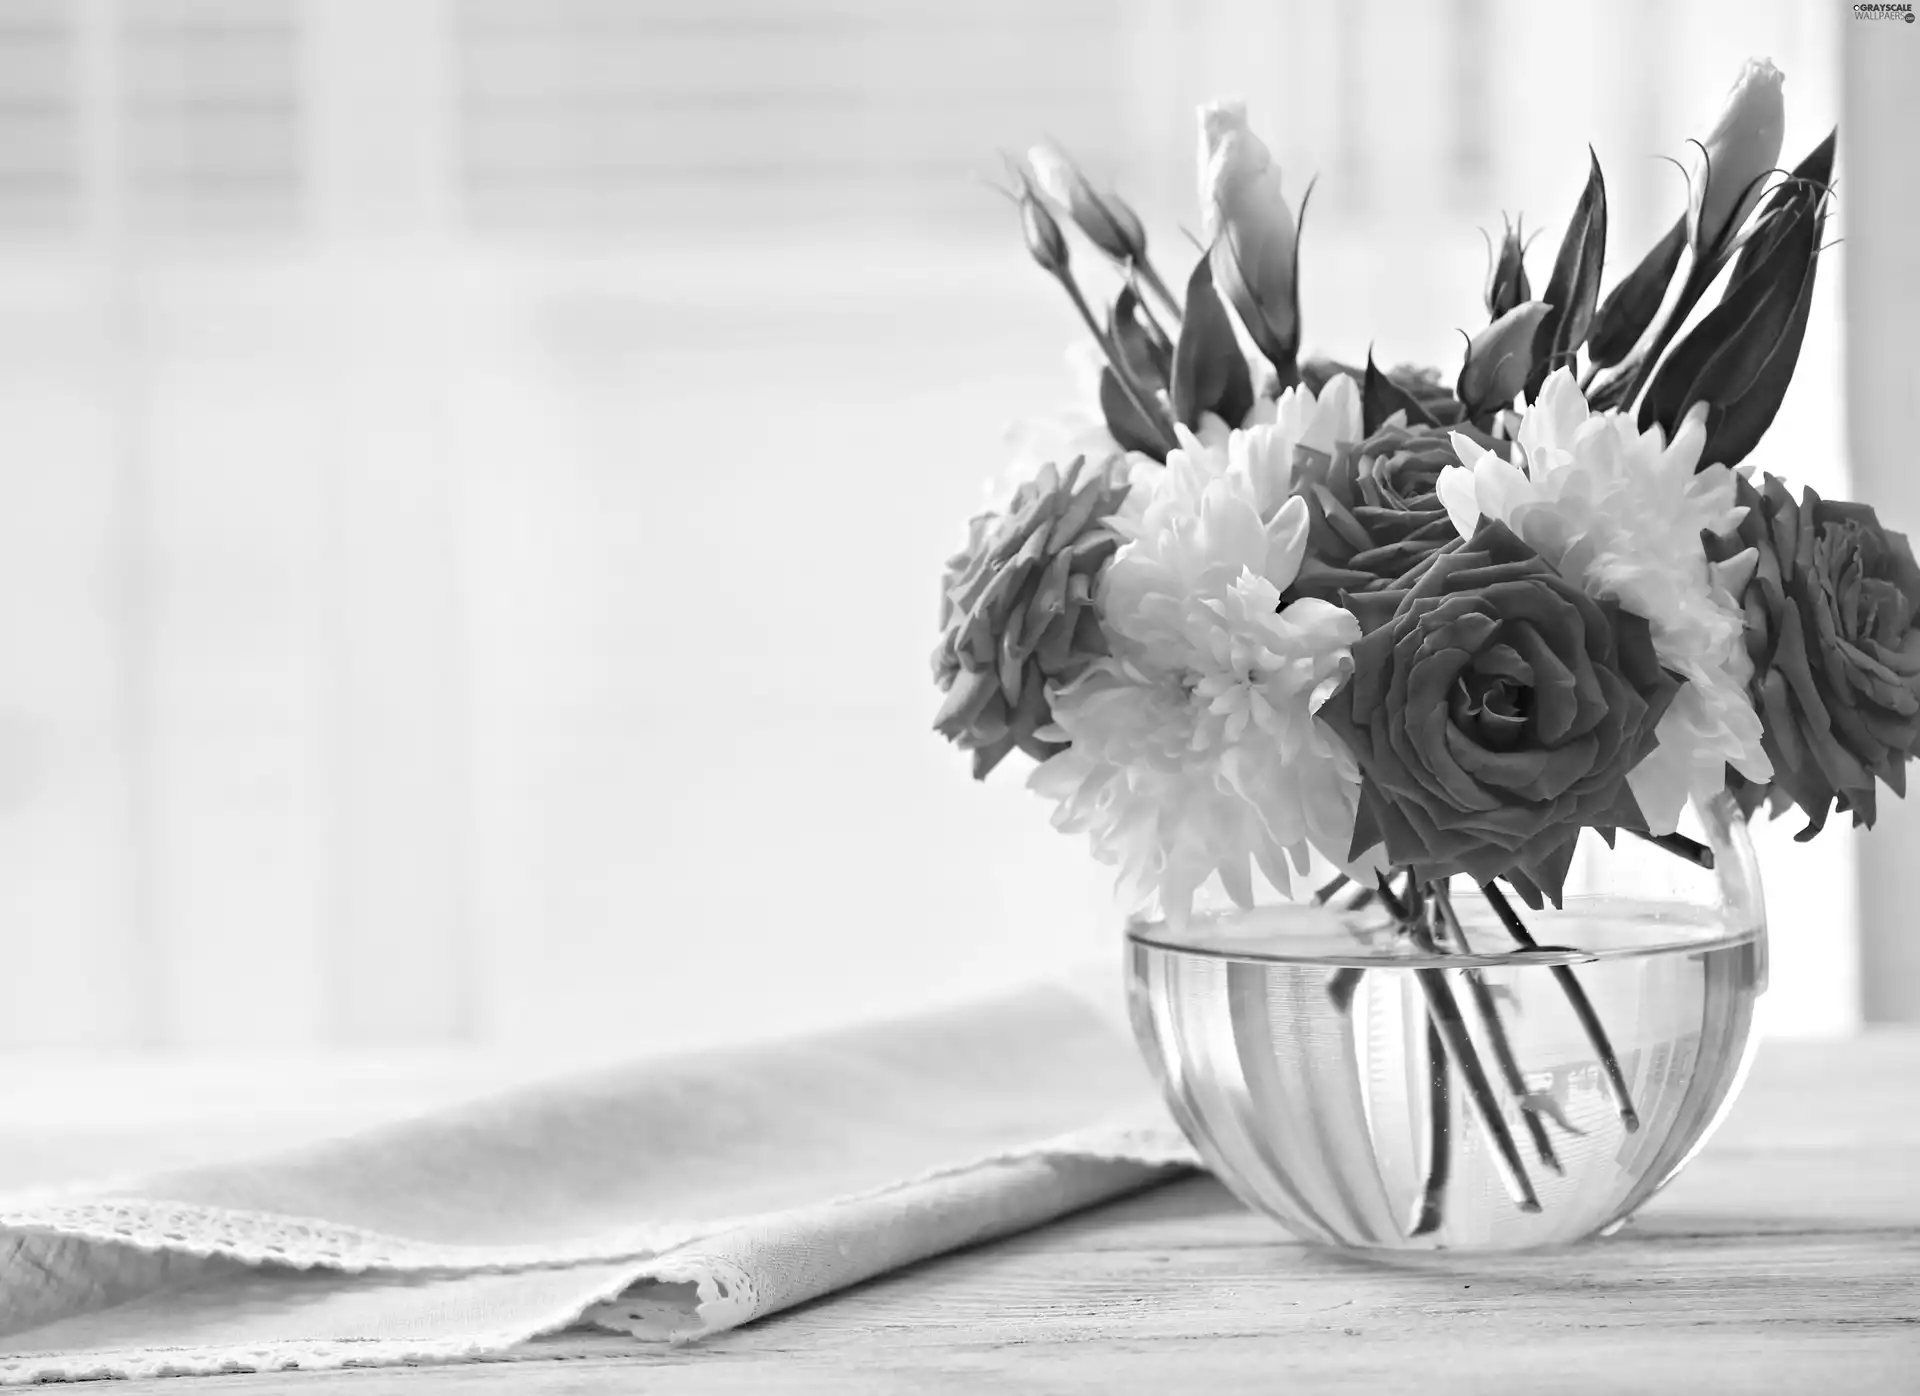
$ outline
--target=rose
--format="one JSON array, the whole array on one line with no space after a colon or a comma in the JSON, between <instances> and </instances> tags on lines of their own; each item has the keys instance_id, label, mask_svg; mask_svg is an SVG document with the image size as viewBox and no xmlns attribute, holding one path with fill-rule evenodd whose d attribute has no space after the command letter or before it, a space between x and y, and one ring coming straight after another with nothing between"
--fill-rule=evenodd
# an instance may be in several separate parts
<instances>
[{"instance_id":1,"label":"rose","mask_svg":"<svg viewBox=\"0 0 1920 1396\"><path fill-rule=\"evenodd\" d=\"M1483 883L1504 876L1530 905L1558 898L1581 828L1646 828L1625 777L1658 744L1654 729L1681 682L1658 665L1647 621L1564 580L1502 522L1485 521L1469 541L1437 554L1414 586L1348 597L1365 633L1353 651L1354 675L1319 711L1353 753L1364 776L1351 858L1384 842L1386 858L1426 879L1464 873Z\"/></svg>"},{"instance_id":2,"label":"rose","mask_svg":"<svg viewBox=\"0 0 1920 1396\"><path fill-rule=\"evenodd\" d=\"M1781 480L1764 475L1760 489L1742 479L1738 497L1748 512L1732 536L1709 540L1710 556L1734 562L1753 548L1754 570L1744 589L1747 649L1753 661L1752 695L1763 722L1763 746L1773 765L1773 793L1797 804L1811 820L1801 840L1820 832L1831 809L1853 812L1855 825L1871 826L1876 816L1875 777L1903 796L1905 762L1920 749L1920 572L1905 535L1884 528L1868 505L1822 499L1809 488L1797 505ZM1748 790L1746 804L1757 805L1760 793Z\"/></svg>"},{"instance_id":3,"label":"rose","mask_svg":"<svg viewBox=\"0 0 1920 1396\"><path fill-rule=\"evenodd\" d=\"M936 731L973 755L974 777L982 780L1016 747L1040 762L1061 751L1062 744L1040 734L1051 727L1050 691L1078 677L1109 650L1095 601L1101 573L1123 541L1112 523L1129 491L1126 468L1117 455L1091 467L1083 456L1063 472L1050 462L1018 485L1005 509L980 514L970 521L967 543L946 565L940 603L941 642L931 658L935 681L945 696L934 723Z\"/></svg>"},{"instance_id":4,"label":"rose","mask_svg":"<svg viewBox=\"0 0 1920 1396\"><path fill-rule=\"evenodd\" d=\"M1435 490L1441 472L1458 461L1447 428L1406 425L1398 412L1363 442L1335 447L1334 454L1300 451L1294 475L1294 492L1306 498L1310 519L1308 554L1291 594L1338 601L1343 591L1358 592L1390 586L1458 534ZM1491 440L1470 429L1468 434L1491 445Z\"/></svg>"}]
</instances>

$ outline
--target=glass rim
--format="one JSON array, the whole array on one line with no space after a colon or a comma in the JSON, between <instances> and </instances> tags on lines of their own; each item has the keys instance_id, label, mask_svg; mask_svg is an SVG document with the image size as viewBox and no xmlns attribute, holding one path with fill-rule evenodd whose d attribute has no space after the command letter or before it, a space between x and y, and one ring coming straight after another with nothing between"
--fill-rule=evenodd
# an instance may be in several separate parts
<instances>
[{"instance_id":1,"label":"glass rim","mask_svg":"<svg viewBox=\"0 0 1920 1396\"><path fill-rule=\"evenodd\" d=\"M1227 962L1365 968L1444 968L1553 967L1727 948L1761 937L1765 926L1733 927L1714 908L1692 904L1602 896L1569 896L1564 910L1549 912L1534 925L1542 943L1530 949L1516 945L1494 921L1461 908L1473 949L1428 951L1416 948L1389 918L1305 903L1277 903L1246 910L1195 912L1178 931L1159 918L1132 917L1123 928L1126 939L1134 945L1159 952ZM1555 932L1582 916L1590 929L1601 910L1612 933L1597 943L1570 945L1555 940Z\"/></svg>"}]
</instances>

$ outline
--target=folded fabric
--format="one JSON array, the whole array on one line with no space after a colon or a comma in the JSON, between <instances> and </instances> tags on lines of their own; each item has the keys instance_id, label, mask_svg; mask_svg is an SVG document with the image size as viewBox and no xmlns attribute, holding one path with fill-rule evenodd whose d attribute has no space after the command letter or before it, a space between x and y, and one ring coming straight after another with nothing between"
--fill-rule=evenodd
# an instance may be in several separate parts
<instances>
[{"instance_id":1,"label":"folded fabric","mask_svg":"<svg viewBox=\"0 0 1920 1396\"><path fill-rule=\"evenodd\" d=\"M1193 1163L1114 1016L1069 987L1048 985L986 1003L815 1038L579 1075L247 1163L190 1169L114 1186L69 1187L0 1199L0 1383L449 1360L500 1355L535 1337L582 1324L667 1342L708 1335L954 1247L1001 1236L1158 1181Z\"/></svg>"}]
</instances>

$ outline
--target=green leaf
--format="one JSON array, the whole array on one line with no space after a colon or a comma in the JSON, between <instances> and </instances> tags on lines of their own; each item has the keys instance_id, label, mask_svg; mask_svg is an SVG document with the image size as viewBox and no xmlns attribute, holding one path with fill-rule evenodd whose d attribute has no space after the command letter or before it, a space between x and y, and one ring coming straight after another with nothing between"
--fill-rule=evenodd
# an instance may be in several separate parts
<instances>
[{"instance_id":1,"label":"green leaf","mask_svg":"<svg viewBox=\"0 0 1920 1396\"><path fill-rule=\"evenodd\" d=\"M1596 303L1603 268L1607 221L1604 182L1598 162L1590 147L1590 175L1564 237L1545 293L1540 298L1552 308L1536 330L1534 365L1523 390L1531 402L1552 370L1571 363L1586 339Z\"/></svg>"},{"instance_id":2,"label":"green leaf","mask_svg":"<svg viewBox=\"0 0 1920 1396\"><path fill-rule=\"evenodd\" d=\"M1765 257L1776 241L1790 231L1791 213L1811 202L1823 201L1831 185L1838 129L1829 134L1791 173L1788 180L1775 187L1762 204L1754 221L1752 233L1736 260L1731 282L1736 283L1744 279Z\"/></svg>"},{"instance_id":3,"label":"green leaf","mask_svg":"<svg viewBox=\"0 0 1920 1396\"><path fill-rule=\"evenodd\" d=\"M1209 254L1211 278L1220 295L1233 307L1257 349L1277 367L1294 364L1296 350L1287 344L1248 285L1232 242L1224 234L1214 242Z\"/></svg>"},{"instance_id":4,"label":"green leaf","mask_svg":"<svg viewBox=\"0 0 1920 1396\"><path fill-rule=\"evenodd\" d=\"M1110 314L1110 333L1135 383L1151 391L1164 390L1169 384L1172 356L1171 347L1143 317L1141 303L1134 286L1130 283L1121 289Z\"/></svg>"},{"instance_id":5,"label":"green leaf","mask_svg":"<svg viewBox=\"0 0 1920 1396\"><path fill-rule=\"evenodd\" d=\"M1103 367L1099 382L1099 401L1109 431L1124 450L1142 452L1155 460L1164 462L1168 451L1166 442L1159 428L1145 418L1126 392L1111 367Z\"/></svg>"},{"instance_id":6,"label":"green leaf","mask_svg":"<svg viewBox=\"0 0 1920 1396\"><path fill-rule=\"evenodd\" d=\"M1227 312L1214 285L1210 257L1203 255L1194 266L1187 285L1186 309L1172 363L1171 398L1177 422L1197 431L1203 412L1213 412L1234 427L1241 425L1254 400L1251 376Z\"/></svg>"},{"instance_id":7,"label":"green leaf","mask_svg":"<svg viewBox=\"0 0 1920 1396\"><path fill-rule=\"evenodd\" d=\"M1805 257L1805 272L1788 318L1768 355L1751 374L1747 388L1710 421L1709 437L1702 459L1704 464L1723 463L1730 466L1739 464L1756 446L1773 421L1789 387L1802 344L1816 279L1817 253ZM1813 238L1818 239L1820 220L1816 218Z\"/></svg>"},{"instance_id":8,"label":"green leaf","mask_svg":"<svg viewBox=\"0 0 1920 1396\"><path fill-rule=\"evenodd\" d=\"M1777 412L1796 364L1812 290L1824 217L1821 191L1775 210L1764 249L1728 287L1720 303L1673 350L1654 377L1640 406L1639 426L1660 425L1670 436L1696 402L1708 403L1708 445L1701 464L1735 464L1750 451Z\"/></svg>"},{"instance_id":9,"label":"green leaf","mask_svg":"<svg viewBox=\"0 0 1920 1396\"><path fill-rule=\"evenodd\" d=\"M1683 214L1663 237L1605 299L1594 320L1587 345L1593 364L1608 368L1624 360L1647 331L1664 300L1687 243L1687 217Z\"/></svg>"},{"instance_id":10,"label":"green leaf","mask_svg":"<svg viewBox=\"0 0 1920 1396\"><path fill-rule=\"evenodd\" d=\"M1297 360L1300 331L1298 307L1298 278L1300 238L1314 186L1309 182L1294 220L1292 258L1285 286L1262 287L1267 296L1280 298L1281 304L1266 303L1250 288L1232 237L1224 229L1209 250L1212 276L1219 294L1231 305L1258 351L1276 368L1282 388L1301 381Z\"/></svg>"},{"instance_id":11,"label":"green leaf","mask_svg":"<svg viewBox=\"0 0 1920 1396\"><path fill-rule=\"evenodd\" d=\"M1369 349L1361 395L1363 436L1370 436L1396 412L1404 412L1407 425L1438 426L1438 421L1418 399L1378 368Z\"/></svg>"}]
</instances>

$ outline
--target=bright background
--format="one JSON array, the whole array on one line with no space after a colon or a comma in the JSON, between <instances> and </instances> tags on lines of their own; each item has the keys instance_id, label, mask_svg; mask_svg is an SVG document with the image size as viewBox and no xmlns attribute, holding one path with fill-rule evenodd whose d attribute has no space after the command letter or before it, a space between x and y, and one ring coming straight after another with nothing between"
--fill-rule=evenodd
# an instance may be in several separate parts
<instances>
[{"instance_id":1,"label":"bright background","mask_svg":"<svg viewBox=\"0 0 1920 1396\"><path fill-rule=\"evenodd\" d=\"M1478 324L1483 228L1524 210L1541 285L1594 144L1609 182L1613 267L1624 269L1681 208L1684 138L1704 134L1742 58L1768 54L1787 71L1789 163L1837 120L1841 5L1789 0L1049 0L0 0L0 1047L223 1049L480 1043L507 1050L653 1048L776 1032L982 990L1114 949L1105 873L1049 827L1012 763L981 789L929 731L937 570L1005 459L1010 428L1067 403L1073 314L1022 253L1009 207L988 188L1000 152L1051 135L1146 212L1163 265L1183 273L1194 202L1193 106L1214 93L1243 93L1297 192L1319 175L1302 251L1310 348L1454 365L1460 329ZM1773 1020L1785 1032L1840 1032L1858 1019L1851 849L1844 832L1798 848L1786 828L1762 830L1775 928ZM1758 462L1825 489L1843 489L1836 247L1792 394Z\"/></svg>"}]
</instances>

